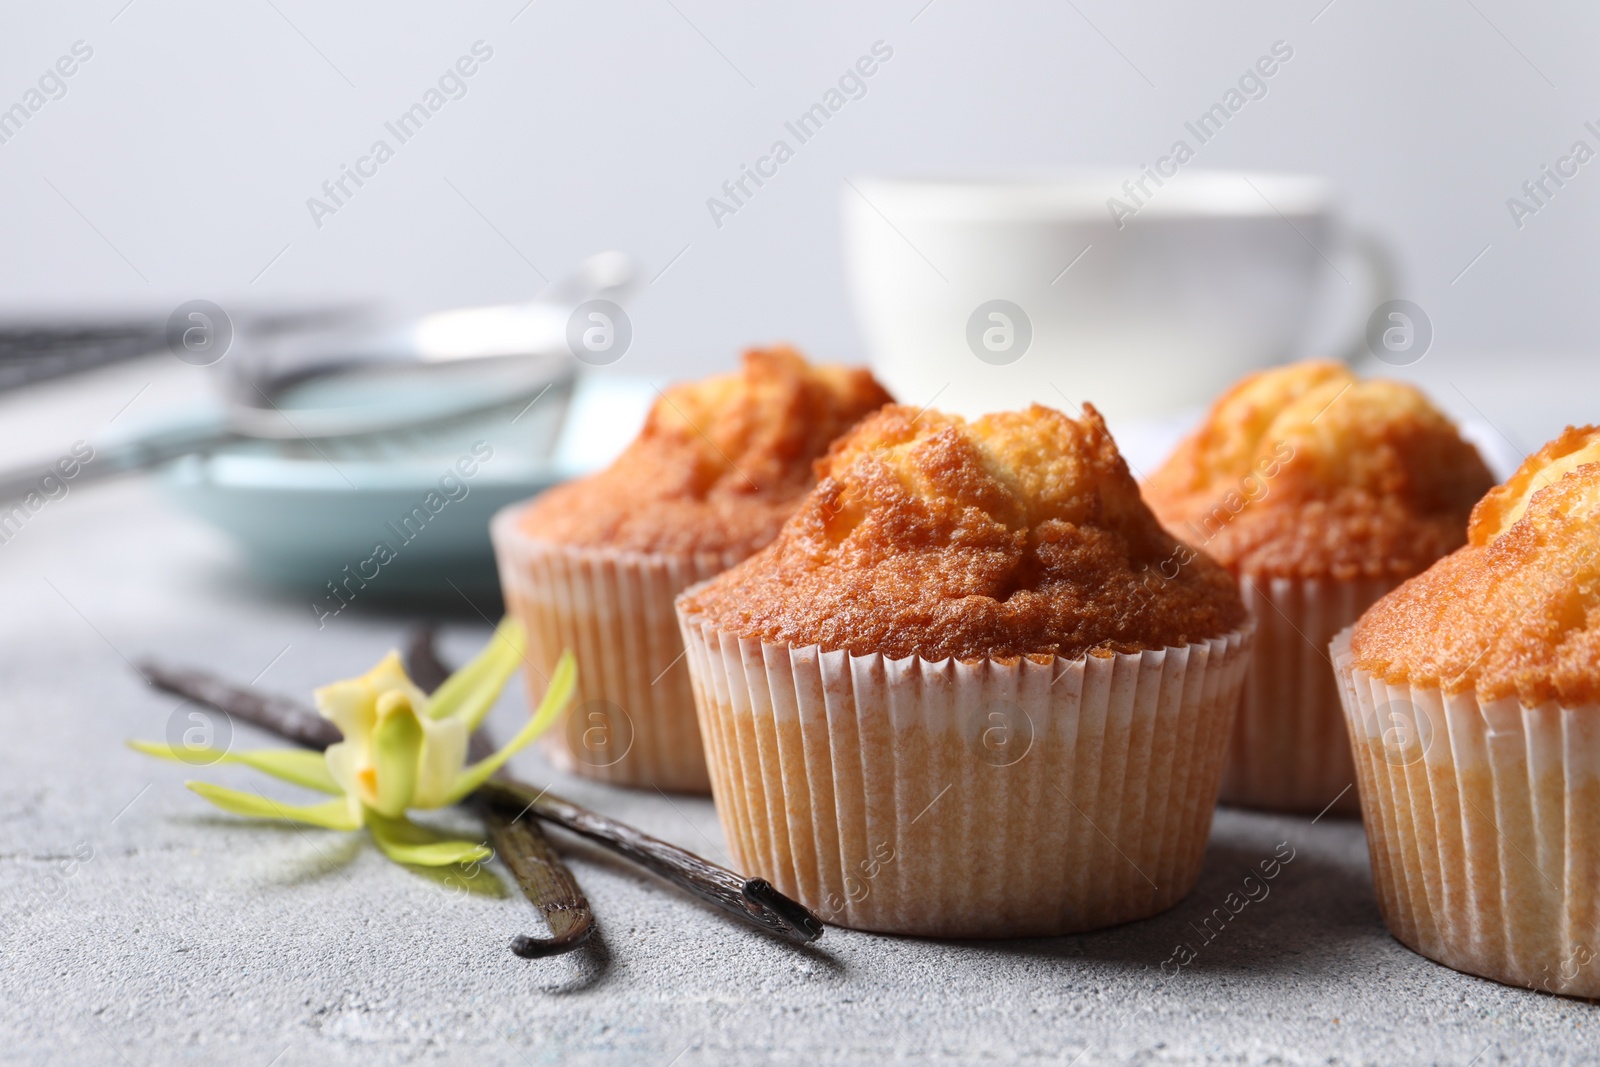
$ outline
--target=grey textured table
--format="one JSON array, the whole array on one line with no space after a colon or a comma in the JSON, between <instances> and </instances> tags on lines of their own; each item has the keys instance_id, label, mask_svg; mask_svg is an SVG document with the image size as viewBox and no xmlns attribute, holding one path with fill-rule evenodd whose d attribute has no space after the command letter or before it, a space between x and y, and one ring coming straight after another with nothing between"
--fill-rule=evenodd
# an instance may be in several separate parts
<instances>
[{"instance_id":1,"label":"grey textured table","mask_svg":"<svg viewBox=\"0 0 1600 1067\"><path fill-rule=\"evenodd\" d=\"M1454 974L1390 940L1376 911L1359 823L1219 812L1201 884L1177 909L1143 922L1084 936L999 943L939 943L831 929L813 952L773 942L565 837L560 838L596 909L603 940L592 952L525 962L506 951L512 935L539 927L523 900L462 895L383 860L370 845L321 831L262 826L215 813L180 786L191 770L144 759L121 747L125 737L161 737L177 701L144 687L127 660L157 652L290 693L363 670L398 639L406 618L348 612L319 632L306 605L253 587L217 535L171 513L146 483L127 481L51 503L0 552L0 723L0 1060L21 1063L387 1064L404 1062L673 1064L886 1062L1592 1063L1600 1046L1600 1008ZM530 752L515 760L520 774L716 859L722 837L710 802L612 790L559 776ZM1250 904L1208 941L1199 926L1282 841L1295 851L1262 900ZM447 651L459 659L481 643L488 628L468 615L447 630ZM493 719L504 736L523 713L521 691L507 693ZM204 777L237 785L261 780L242 768L207 768ZM1179 942L1197 949L1188 967L1169 963ZM276 743L241 726L237 744Z\"/></svg>"}]
</instances>

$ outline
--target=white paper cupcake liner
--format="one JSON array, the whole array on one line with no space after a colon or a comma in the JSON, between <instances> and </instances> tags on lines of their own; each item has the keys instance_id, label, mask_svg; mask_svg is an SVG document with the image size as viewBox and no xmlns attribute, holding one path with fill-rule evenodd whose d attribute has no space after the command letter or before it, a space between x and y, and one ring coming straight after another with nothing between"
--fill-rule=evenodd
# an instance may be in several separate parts
<instances>
[{"instance_id":1,"label":"white paper cupcake liner","mask_svg":"<svg viewBox=\"0 0 1600 1067\"><path fill-rule=\"evenodd\" d=\"M1355 667L1347 629L1331 645L1357 766L1363 813L1380 907L1392 935L1417 952L1452 968L1512 985L1577 996L1600 997L1600 706L1566 707L1553 703L1528 708L1512 697L1482 704L1471 691L1447 695L1438 688L1391 685Z\"/></svg>"},{"instance_id":2,"label":"white paper cupcake liner","mask_svg":"<svg viewBox=\"0 0 1600 1067\"><path fill-rule=\"evenodd\" d=\"M1255 647L1229 747L1220 798L1226 804L1270 811L1356 815L1359 811L1354 767L1334 673L1326 649L1340 630L1353 625L1367 608L1401 583L1392 579L1253 579L1247 576L1239 582L1245 603L1257 620Z\"/></svg>"},{"instance_id":3,"label":"white paper cupcake liner","mask_svg":"<svg viewBox=\"0 0 1600 1067\"><path fill-rule=\"evenodd\" d=\"M1170 907L1188 892L1200 872L1231 722L1251 647L1250 628L1182 648L1044 662L895 660L739 639L693 617L682 619L715 798L735 865L765 878L833 923L866 930L946 937L1014 937L1068 933L1138 919Z\"/></svg>"},{"instance_id":4,"label":"white paper cupcake liner","mask_svg":"<svg viewBox=\"0 0 1600 1067\"><path fill-rule=\"evenodd\" d=\"M540 541L519 528L521 504L497 513L490 527L506 606L527 628L528 657L538 672L526 672L531 700L537 700L564 649L572 649L578 664L577 692L567 717L540 742L552 761L572 773L614 784L702 794L710 789L681 635L672 603L679 592L736 564L740 557L722 554L683 555L651 554L583 548Z\"/></svg>"}]
</instances>

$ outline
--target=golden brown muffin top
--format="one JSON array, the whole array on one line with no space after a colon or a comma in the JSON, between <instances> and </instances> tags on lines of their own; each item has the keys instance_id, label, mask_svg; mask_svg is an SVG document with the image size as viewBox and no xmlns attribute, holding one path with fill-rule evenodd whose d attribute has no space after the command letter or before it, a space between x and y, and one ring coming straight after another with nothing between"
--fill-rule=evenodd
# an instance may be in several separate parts
<instances>
[{"instance_id":1,"label":"golden brown muffin top","mask_svg":"<svg viewBox=\"0 0 1600 1067\"><path fill-rule=\"evenodd\" d=\"M519 527L530 536L558 543L652 553L748 554L770 541L815 480L814 464L831 442L867 414L893 400L866 369L810 365L791 347L747 350L739 372L670 387L654 402L642 431L609 468L555 488L534 499L520 517Z\"/></svg>"},{"instance_id":2,"label":"golden brown muffin top","mask_svg":"<svg viewBox=\"0 0 1600 1067\"><path fill-rule=\"evenodd\" d=\"M829 449L818 484L769 547L681 599L681 609L738 636L895 658L1065 657L1156 649L1220 636L1242 625L1246 614L1233 579L1212 560L1181 547L1149 512L1100 415L1088 404L1080 421L1037 404L1024 411L988 415L975 421L899 405L882 409ZM1159 563L1176 559L1172 580L1148 581Z\"/></svg>"},{"instance_id":3,"label":"golden brown muffin top","mask_svg":"<svg viewBox=\"0 0 1600 1067\"><path fill-rule=\"evenodd\" d=\"M1357 379L1344 365L1329 361L1306 361L1248 376L1220 398L1199 427L1143 486L1147 501L1169 529L1186 542L1204 549L1236 573L1257 577L1352 578L1410 576L1464 543L1470 508L1495 481L1473 445L1414 387L1394 381Z\"/></svg>"},{"instance_id":4,"label":"golden brown muffin top","mask_svg":"<svg viewBox=\"0 0 1600 1067\"><path fill-rule=\"evenodd\" d=\"M1569 706L1600 702L1600 427L1572 428L1528 458L1508 482L1492 490L1472 512L1469 543L1373 605L1356 626L1351 645L1358 666L1390 682L1439 687L1452 694L1473 689L1482 701L1514 696L1530 707L1550 700Z\"/></svg>"}]
</instances>

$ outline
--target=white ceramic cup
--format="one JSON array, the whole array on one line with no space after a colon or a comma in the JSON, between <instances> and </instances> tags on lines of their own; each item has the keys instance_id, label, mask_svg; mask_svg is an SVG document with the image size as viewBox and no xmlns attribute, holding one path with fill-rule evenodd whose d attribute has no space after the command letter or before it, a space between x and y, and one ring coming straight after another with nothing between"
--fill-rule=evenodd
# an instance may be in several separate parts
<instances>
[{"instance_id":1,"label":"white ceramic cup","mask_svg":"<svg viewBox=\"0 0 1600 1067\"><path fill-rule=\"evenodd\" d=\"M1076 172L1053 178L1001 180L854 179L842 192L847 271L875 373L904 402L974 415L1038 402L1059 408L1089 399L1112 419L1160 416L1208 403L1243 373L1301 355L1330 302L1342 305L1350 322L1326 351L1340 357L1362 350L1367 314L1390 296L1387 258L1374 241L1345 230L1338 222L1329 185L1316 177L1184 170L1158 187L1135 171Z\"/></svg>"}]
</instances>

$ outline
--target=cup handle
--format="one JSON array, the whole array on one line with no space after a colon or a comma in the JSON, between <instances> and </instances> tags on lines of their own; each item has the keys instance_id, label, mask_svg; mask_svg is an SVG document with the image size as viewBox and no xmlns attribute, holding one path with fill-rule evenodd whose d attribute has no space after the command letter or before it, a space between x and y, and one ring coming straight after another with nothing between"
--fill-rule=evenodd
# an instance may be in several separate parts
<instances>
[{"instance_id":1,"label":"cup handle","mask_svg":"<svg viewBox=\"0 0 1600 1067\"><path fill-rule=\"evenodd\" d=\"M1342 232L1339 256L1361 276L1355 283L1362 288L1363 296L1352 314L1357 315L1337 337L1341 339L1330 349L1334 356L1347 363L1353 363L1370 355L1366 334L1368 321L1374 309L1396 297L1396 259L1388 244L1370 231L1347 228Z\"/></svg>"}]
</instances>

